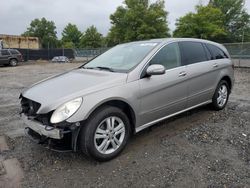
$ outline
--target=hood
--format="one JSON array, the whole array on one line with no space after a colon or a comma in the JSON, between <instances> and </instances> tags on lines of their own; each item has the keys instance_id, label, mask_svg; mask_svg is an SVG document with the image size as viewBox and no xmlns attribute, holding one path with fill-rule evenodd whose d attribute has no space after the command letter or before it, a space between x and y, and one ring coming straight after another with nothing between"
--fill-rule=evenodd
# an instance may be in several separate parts
<instances>
[{"instance_id":1,"label":"hood","mask_svg":"<svg viewBox=\"0 0 250 188\"><path fill-rule=\"evenodd\" d=\"M52 110L56 108L60 105L68 101L78 97L87 95L94 92L117 86L126 83L127 74L123 73L119 73L104 71L84 69L75 69L73 70L54 77L45 80L37 83L22 93L22 96L37 102L41 104L41 108L47 107L48 108L54 108Z\"/></svg>"}]
</instances>

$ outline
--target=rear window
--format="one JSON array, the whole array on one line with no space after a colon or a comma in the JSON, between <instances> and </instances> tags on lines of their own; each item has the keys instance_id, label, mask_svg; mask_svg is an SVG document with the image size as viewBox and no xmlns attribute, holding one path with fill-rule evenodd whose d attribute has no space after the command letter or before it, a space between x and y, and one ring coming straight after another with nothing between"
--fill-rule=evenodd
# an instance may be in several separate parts
<instances>
[{"instance_id":1,"label":"rear window","mask_svg":"<svg viewBox=\"0 0 250 188\"><path fill-rule=\"evenodd\" d=\"M207 48L208 48L212 55L213 59L221 59L228 58L227 54L222 50L218 47L214 45L210 44L206 44Z\"/></svg>"},{"instance_id":2,"label":"rear window","mask_svg":"<svg viewBox=\"0 0 250 188\"><path fill-rule=\"evenodd\" d=\"M202 43L198 42L192 42L186 41L184 42L180 42L180 46L182 54L182 60L184 65L186 65L200 62L205 61L207 61L207 55L203 46Z\"/></svg>"},{"instance_id":3,"label":"rear window","mask_svg":"<svg viewBox=\"0 0 250 188\"><path fill-rule=\"evenodd\" d=\"M16 50L10 50L11 54L21 54Z\"/></svg>"},{"instance_id":4,"label":"rear window","mask_svg":"<svg viewBox=\"0 0 250 188\"><path fill-rule=\"evenodd\" d=\"M4 55L10 55L9 51L7 50L1 50L1 54Z\"/></svg>"}]
</instances>

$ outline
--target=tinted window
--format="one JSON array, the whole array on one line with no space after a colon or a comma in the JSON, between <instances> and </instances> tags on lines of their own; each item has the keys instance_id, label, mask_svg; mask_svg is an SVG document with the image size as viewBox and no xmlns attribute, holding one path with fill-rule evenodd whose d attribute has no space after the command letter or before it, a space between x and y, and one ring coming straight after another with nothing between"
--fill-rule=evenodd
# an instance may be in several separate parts
<instances>
[{"instance_id":1,"label":"tinted window","mask_svg":"<svg viewBox=\"0 0 250 188\"><path fill-rule=\"evenodd\" d=\"M202 44L198 42L180 42L181 52L182 50L182 56L183 64L191 64L200 62L204 61L207 61L207 58L206 53Z\"/></svg>"},{"instance_id":2,"label":"tinted window","mask_svg":"<svg viewBox=\"0 0 250 188\"><path fill-rule=\"evenodd\" d=\"M213 57L211 51L210 53L210 49L209 51L207 47L203 42L203 46L207 56L208 61L209 60L213 60Z\"/></svg>"},{"instance_id":3,"label":"tinted window","mask_svg":"<svg viewBox=\"0 0 250 188\"><path fill-rule=\"evenodd\" d=\"M10 50L11 54L18 54L20 53L16 50Z\"/></svg>"},{"instance_id":4,"label":"tinted window","mask_svg":"<svg viewBox=\"0 0 250 188\"><path fill-rule=\"evenodd\" d=\"M206 45L211 53L213 57L213 59L219 59L228 58L228 57L225 52L224 52L219 48L211 44L206 44Z\"/></svg>"},{"instance_id":5,"label":"tinted window","mask_svg":"<svg viewBox=\"0 0 250 188\"><path fill-rule=\"evenodd\" d=\"M9 51L7 50L1 50L1 54L4 55L10 55Z\"/></svg>"},{"instance_id":6,"label":"tinted window","mask_svg":"<svg viewBox=\"0 0 250 188\"><path fill-rule=\"evenodd\" d=\"M164 66L165 66L166 69L169 69L177 67L181 65L180 51L179 48L178 43L172 43L162 48L153 58L150 63L151 64L160 64Z\"/></svg>"}]
</instances>

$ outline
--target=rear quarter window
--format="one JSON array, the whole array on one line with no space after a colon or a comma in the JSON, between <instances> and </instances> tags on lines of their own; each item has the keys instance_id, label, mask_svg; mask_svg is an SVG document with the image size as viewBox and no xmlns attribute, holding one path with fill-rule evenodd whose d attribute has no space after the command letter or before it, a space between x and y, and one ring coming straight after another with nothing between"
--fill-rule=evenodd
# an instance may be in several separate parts
<instances>
[{"instance_id":1,"label":"rear quarter window","mask_svg":"<svg viewBox=\"0 0 250 188\"><path fill-rule=\"evenodd\" d=\"M10 50L11 54L18 55L16 54L21 54L16 50Z\"/></svg>"},{"instance_id":2,"label":"rear quarter window","mask_svg":"<svg viewBox=\"0 0 250 188\"><path fill-rule=\"evenodd\" d=\"M223 50L216 46L211 44L206 44L207 48L208 48L212 55L212 59L220 59L229 58L225 52Z\"/></svg>"},{"instance_id":3,"label":"rear quarter window","mask_svg":"<svg viewBox=\"0 0 250 188\"><path fill-rule=\"evenodd\" d=\"M184 41L179 43L182 55L182 61L184 65L187 65L196 63L208 60L207 55L203 46L202 43L198 42Z\"/></svg>"}]
</instances>

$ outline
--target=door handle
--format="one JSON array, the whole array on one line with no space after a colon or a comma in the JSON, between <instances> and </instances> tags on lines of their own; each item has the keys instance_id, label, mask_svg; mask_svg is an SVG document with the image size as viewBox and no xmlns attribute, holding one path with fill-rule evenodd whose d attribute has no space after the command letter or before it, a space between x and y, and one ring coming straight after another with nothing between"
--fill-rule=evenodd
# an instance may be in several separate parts
<instances>
[{"instance_id":1,"label":"door handle","mask_svg":"<svg viewBox=\"0 0 250 188\"><path fill-rule=\"evenodd\" d=\"M179 77L183 77L186 76L187 73L184 71L179 73Z\"/></svg>"},{"instance_id":2,"label":"door handle","mask_svg":"<svg viewBox=\"0 0 250 188\"><path fill-rule=\"evenodd\" d=\"M218 67L218 64L216 63L214 64L213 65L214 68Z\"/></svg>"}]
</instances>

